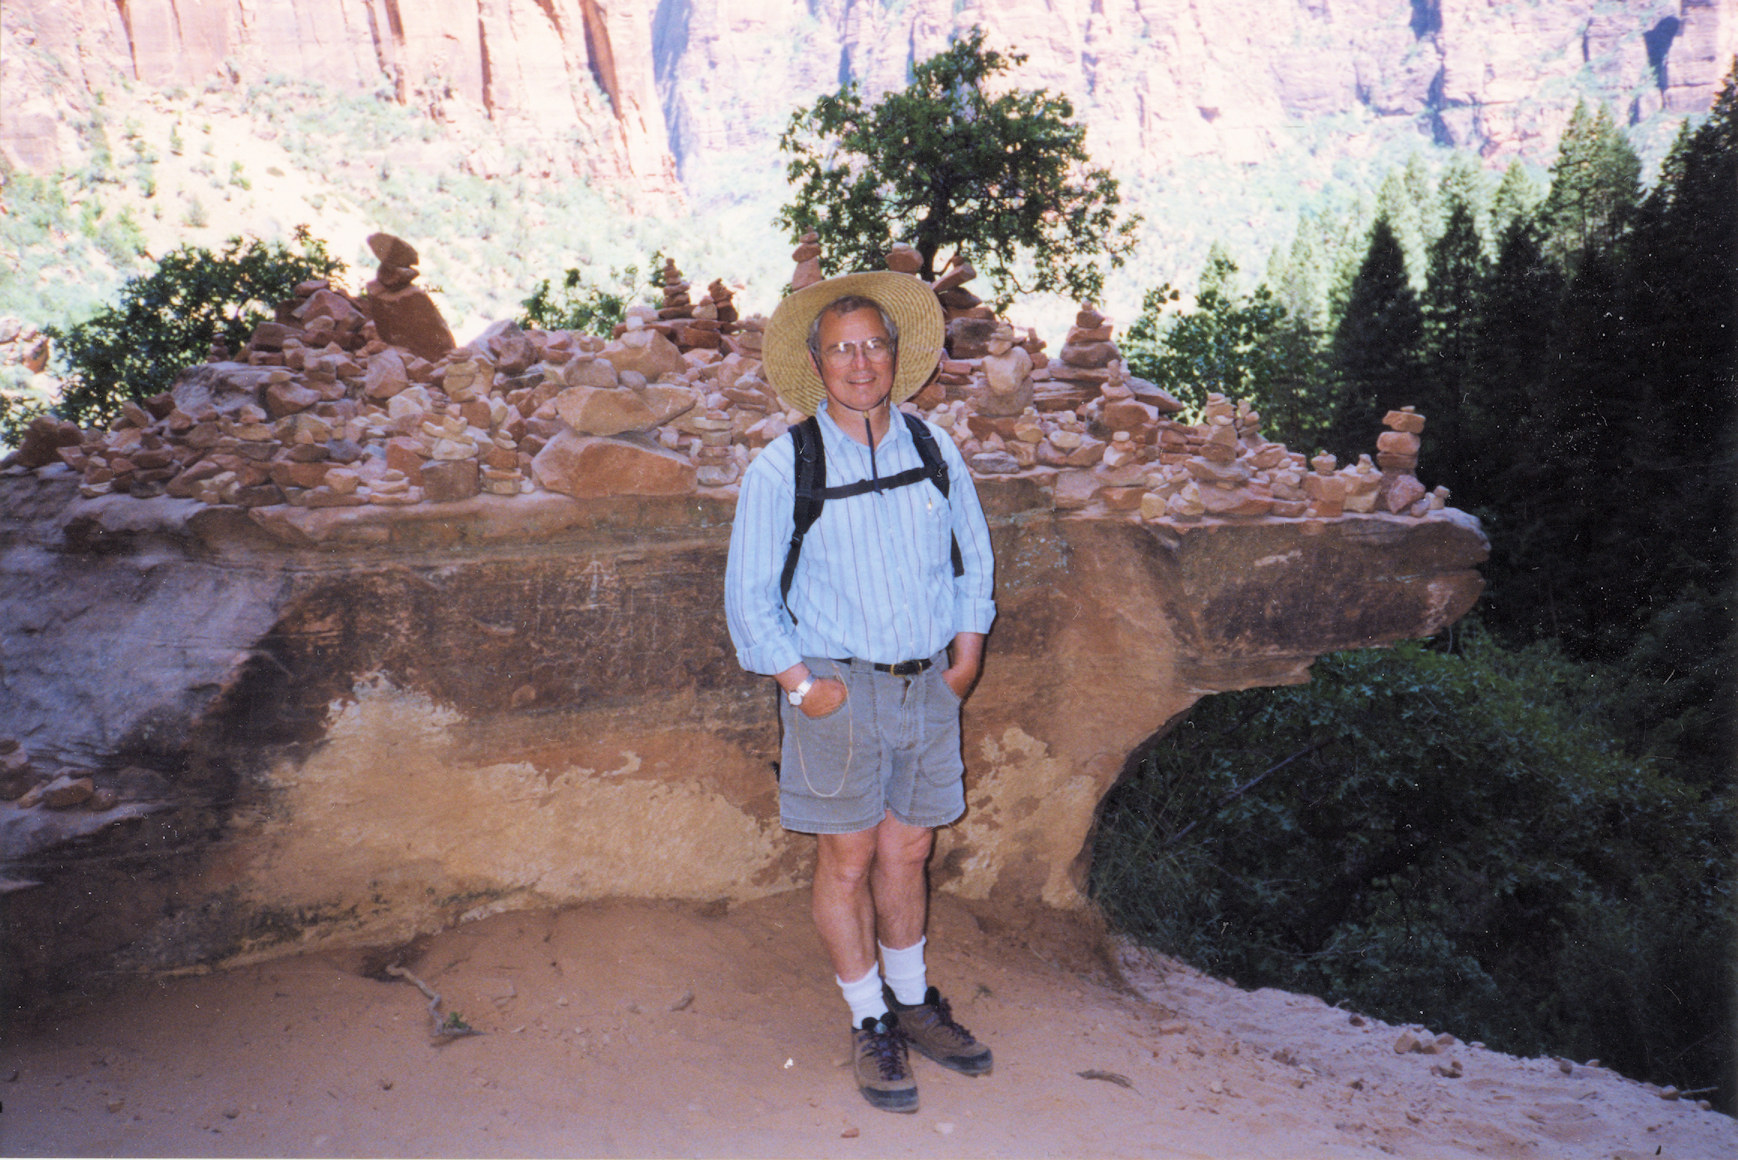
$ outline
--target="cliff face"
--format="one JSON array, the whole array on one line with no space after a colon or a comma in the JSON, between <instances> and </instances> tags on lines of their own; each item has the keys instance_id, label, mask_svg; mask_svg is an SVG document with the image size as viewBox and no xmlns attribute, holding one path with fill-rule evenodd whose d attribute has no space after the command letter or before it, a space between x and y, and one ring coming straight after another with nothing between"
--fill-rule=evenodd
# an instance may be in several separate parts
<instances>
[{"instance_id":1,"label":"cliff face","mask_svg":"<svg viewBox=\"0 0 1738 1160\"><path fill-rule=\"evenodd\" d=\"M30 168L53 167L74 146L66 122L90 105L94 94L131 82L154 89L197 88L214 81L246 85L279 76L307 80L340 94L379 93L420 111L457 135L505 141L521 149L532 172L578 174L664 196L677 190L652 77L651 21L644 6L594 0L215 0L20 0L1 15L7 48L4 83L8 113L0 140L9 158ZM486 174L490 152L467 157L467 168Z\"/></svg>"},{"instance_id":2,"label":"cliff face","mask_svg":"<svg viewBox=\"0 0 1738 1160\"><path fill-rule=\"evenodd\" d=\"M982 24L994 44L1028 54L1017 82L1065 91L1091 126L1095 152L1126 167L1163 167L1172 156L1210 154L1256 163L1308 121L1347 116L1402 120L1442 141L1476 146L1492 157L1548 153L1566 114L1568 85L1585 71L1602 98L1630 120L1707 109L1738 46L1738 0L1560 0L1530 4L1493 0L1250 0L1232 6L1199 0L914 0L894 6L851 0L664 0L656 5L597 0L177 0L11 0L0 14L0 79L7 115L0 125L0 147L14 164L49 169L74 153L73 123L98 93L128 81L159 89L292 76L343 92L380 92L421 111L460 139L512 143L534 172L577 173L654 196L676 192L675 171L705 156L769 149L793 106L852 78L873 94L905 83L911 63L944 48L952 34ZM485 173L499 155L483 149L464 163ZM1359 130L1351 128L1342 143L1355 150Z\"/></svg>"},{"instance_id":3,"label":"cliff face","mask_svg":"<svg viewBox=\"0 0 1738 1160\"><path fill-rule=\"evenodd\" d=\"M146 971L277 955L324 945L389 945L489 911L615 897L742 901L801 885L812 857L809 842L778 827L774 773L779 735L771 684L736 667L718 595L732 511L728 494L577 500L549 493L397 508L245 509L115 495L84 501L65 472L0 478L0 736L21 739L34 755L98 772L121 799L62 811L0 802L0 921L9 932L1 964L16 996L117 969ZM964 715L969 815L938 838L935 884L962 897L1077 905L1082 862L1099 800L1144 740L1208 692L1302 681L1315 654L1428 634L1462 615L1478 596L1485 543L1476 523L1456 512L1157 525L1105 512L1057 512L1034 477L980 480L999 562L992 660Z\"/></svg>"}]
</instances>

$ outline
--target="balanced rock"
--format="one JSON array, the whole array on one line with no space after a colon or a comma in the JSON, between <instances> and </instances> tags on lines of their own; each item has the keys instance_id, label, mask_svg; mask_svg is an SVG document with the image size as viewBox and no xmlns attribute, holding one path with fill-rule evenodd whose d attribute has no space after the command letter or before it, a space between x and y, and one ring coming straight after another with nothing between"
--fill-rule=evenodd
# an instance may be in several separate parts
<instances>
[{"instance_id":1,"label":"balanced rock","mask_svg":"<svg viewBox=\"0 0 1738 1160\"><path fill-rule=\"evenodd\" d=\"M630 326L619 339L612 342L604 348L602 355L620 372L634 371L644 376L649 383L667 375L680 376L688 366L676 345L658 331L642 326L637 328Z\"/></svg>"},{"instance_id":2,"label":"balanced rock","mask_svg":"<svg viewBox=\"0 0 1738 1160\"><path fill-rule=\"evenodd\" d=\"M671 495L688 493L696 486L695 467L687 459L663 448L632 441L581 435L569 430L559 431L532 461L533 476L543 488L578 498L596 498L614 495Z\"/></svg>"},{"instance_id":3,"label":"balanced rock","mask_svg":"<svg viewBox=\"0 0 1738 1160\"><path fill-rule=\"evenodd\" d=\"M433 300L420 287L407 286L397 289L382 288L378 293L371 291L367 296L375 329L380 341L402 348L429 362L437 362L457 347L452 333Z\"/></svg>"},{"instance_id":4,"label":"balanced rock","mask_svg":"<svg viewBox=\"0 0 1738 1160\"><path fill-rule=\"evenodd\" d=\"M610 436L630 432L644 431L656 426L659 420L648 404L640 395L629 389L577 386L564 389L554 400L557 415L575 432L584 435Z\"/></svg>"}]
</instances>

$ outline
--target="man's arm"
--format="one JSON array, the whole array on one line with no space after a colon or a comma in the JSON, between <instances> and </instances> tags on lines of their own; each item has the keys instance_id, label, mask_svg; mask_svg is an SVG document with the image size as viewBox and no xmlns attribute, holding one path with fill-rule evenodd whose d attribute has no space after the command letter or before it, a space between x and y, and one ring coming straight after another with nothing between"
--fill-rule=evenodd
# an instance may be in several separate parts
<instances>
[{"instance_id":1,"label":"man's arm","mask_svg":"<svg viewBox=\"0 0 1738 1160\"><path fill-rule=\"evenodd\" d=\"M747 670L772 676L786 693L794 691L813 675L801 659L779 589L779 581L793 528L794 458L789 440L776 440L751 464L741 483L724 580L727 621L740 664ZM800 707L805 714L818 717L834 710L845 698L845 685L835 680L817 678Z\"/></svg>"},{"instance_id":2,"label":"man's arm","mask_svg":"<svg viewBox=\"0 0 1738 1160\"><path fill-rule=\"evenodd\" d=\"M987 525L971 474L951 437L938 430L937 440L950 472L949 504L953 520L953 534L961 554L962 574L954 579L956 632L950 643L950 664L943 677L962 700L969 694L980 673L987 634L994 618L993 583L994 560Z\"/></svg>"},{"instance_id":3,"label":"man's arm","mask_svg":"<svg viewBox=\"0 0 1738 1160\"><path fill-rule=\"evenodd\" d=\"M986 634L975 632L961 632L955 635L950 645L950 667L943 672L943 678L963 702L981 673L982 658Z\"/></svg>"}]
</instances>

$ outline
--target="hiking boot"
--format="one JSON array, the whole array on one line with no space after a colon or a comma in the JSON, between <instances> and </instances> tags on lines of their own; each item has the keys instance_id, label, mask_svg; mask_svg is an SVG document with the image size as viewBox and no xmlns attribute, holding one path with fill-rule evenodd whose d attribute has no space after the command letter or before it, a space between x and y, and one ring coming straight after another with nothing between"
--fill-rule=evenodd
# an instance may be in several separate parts
<instances>
[{"instance_id":1,"label":"hiking boot","mask_svg":"<svg viewBox=\"0 0 1738 1160\"><path fill-rule=\"evenodd\" d=\"M893 1112L912 1113L918 1111L918 1089L909 1067L907 1047L896 1016L889 1014L879 1018L865 1017L860 1027L853 1029L853 1059L855 1075L860 1092L873 1107Z\"/></svg>"},{"instance_id":2,"label":"hiking boot","mask_svg":"<svg viewBox=\"0 0 1738 1160\"><path fill-rule=\"evenodd\" d=\"M891 1011L897 1016L899 1029L910 1046L940 1065L969 1076L987 1075L992 1071L993 1062L991 1049L976 1040L968 1030L953 1019L948 1001L941 997L937 988L932 986L927 989L923 1003L907 1006L898 1002L888 987L883 989Z\"/></svg>"}]
</instances>

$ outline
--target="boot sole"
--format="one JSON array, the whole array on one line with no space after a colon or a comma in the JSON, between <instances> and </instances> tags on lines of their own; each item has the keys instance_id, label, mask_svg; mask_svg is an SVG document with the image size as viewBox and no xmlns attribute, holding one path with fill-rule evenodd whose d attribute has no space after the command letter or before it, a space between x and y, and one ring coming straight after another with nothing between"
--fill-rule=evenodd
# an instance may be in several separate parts
<instances>
[{"instance_id":1,"label":"boot sole","mask_svg":"<svg viewBox=\"0 0 1738 1160\"><path fill-rule=\"evenodd\" d=\"M939 1065L960 1074L975 1078L991 1074L993 1067L993 1056L987 1054L980 1059L960 1059L933 1054L915 1041L908 1041L911 1047L926 1058Z\"/></svg>"},{"instance_id":2,"label":"boot sole","mask_svg":"<svg viewBox=\"0 0 1738 1160\"><path fill-rule=\"evenodd\" d=\"M916 1090L892 1092L860 1088L861 1093L869 1104L879 1110L904 1114L916 1113L919 1109L919 1096Z\"/></svg>"}]
</instances>

